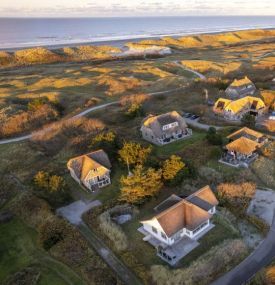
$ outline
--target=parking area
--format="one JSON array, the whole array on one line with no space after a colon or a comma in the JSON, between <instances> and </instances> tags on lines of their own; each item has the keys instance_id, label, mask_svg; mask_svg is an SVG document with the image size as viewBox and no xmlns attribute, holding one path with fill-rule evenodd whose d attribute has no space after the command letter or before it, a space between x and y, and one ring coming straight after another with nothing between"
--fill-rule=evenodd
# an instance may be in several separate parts
<instances>
[{"instance_id":1,"label":"parking area","mask_svg":"<svg viewBox=\"0 0 275 285\"><path fill-rule=\"evenodd\" d=\"M200 117L201 116L199 116L195 114L183 111L182 114L183 117L191 120L198 121Z\"/></svg>"}]
</instances>

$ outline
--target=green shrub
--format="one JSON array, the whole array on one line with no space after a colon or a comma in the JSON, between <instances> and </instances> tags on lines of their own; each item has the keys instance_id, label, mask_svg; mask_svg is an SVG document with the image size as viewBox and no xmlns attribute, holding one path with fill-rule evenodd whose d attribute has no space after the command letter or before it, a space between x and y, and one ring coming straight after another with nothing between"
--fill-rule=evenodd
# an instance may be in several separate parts
<instances>
[{"instance_id":1,"label":"green shrub","mask_svg":"<svg viewBox=\"0 0 275 285\"><path fill-rule=\"evenodd\" d=\"M223 141L222 137L221 135L217 133L216 128L212 127L210 127L207 132L206 138L209 143L213 145L222 145Z\"/></svg>"}]
</instances>

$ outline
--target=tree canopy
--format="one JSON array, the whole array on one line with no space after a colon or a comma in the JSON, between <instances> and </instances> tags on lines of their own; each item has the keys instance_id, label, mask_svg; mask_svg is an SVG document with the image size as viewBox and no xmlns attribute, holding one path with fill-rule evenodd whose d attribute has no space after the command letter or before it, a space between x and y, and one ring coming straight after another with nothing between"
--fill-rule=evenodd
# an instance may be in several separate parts
<instances>
[{"instance_id":1,"label":"tree canopy","mask_svg":"<svg viewBox=\"0 0 275 285\"><path fill-rule=\"evenodd\" d=\"M161 182L162 176L162 170L157 170L150 168L146 171L140 164L133 170L133 174L129 176L122 176L120 181L121 183L121 191L120 200L132 204L141 204L147 199L154 196L159 192L163 185L162 180Z\"/></svg>"},{"instance_id":2,"label":"tree canopy","mask_svg":"<svg viewBox=\"0 0 275 285\"><path fill-rule=\"evenodd\" d=\"M152 147L151 146L145 147L138 143L132 142L124 142L122 149L120 149L118 153L119 153L120 159L123 163L131 165L136 165L140 164L143 165L151 151L152 151Z\"/></svg>"}]
</instances>

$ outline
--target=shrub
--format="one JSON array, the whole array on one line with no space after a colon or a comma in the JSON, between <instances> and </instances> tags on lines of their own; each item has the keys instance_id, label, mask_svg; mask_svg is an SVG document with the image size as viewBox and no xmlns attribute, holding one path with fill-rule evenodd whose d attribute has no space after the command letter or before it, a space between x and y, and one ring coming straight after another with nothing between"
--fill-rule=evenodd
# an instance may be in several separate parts
<instances>
[{"instance_id":1,"label":"shrub","mask_svg":"<svg viewBox=\"0 0 275 285\"><path fill-rule=\"evenodd\" d=\"M185 168L185 164L182 160L181 157L174 155L173 154L170 158L164 161L162 169L162 175L165 181L172 185L176 185L180 183L182 181L185 174L186 173L182 170Z\"/></svg>"},{"instance_id":2,"label":"shrub","mask_svg":"<svg viewBox=\"0 0 275 285\"><path fill-rule=\"evenodd\" d=\"M256 119L255 121L255 116L251 115L248 113L244 115L241 120L244 125L251 128L254 127L255 127Z\"/></svg>"},{"instance_id":3,"label":"shrub","mask_svg":"<svg viewBox=\"0 0 275 285\"><path fill-rule=\"evenodd\" d=\"M267 285L274 285L275 283L275 266L270 266L272 267L267 268L266 273L266 279Z\"/></svg>"},{"instance_id":4,"label":"shrub","mask_svg":"<svg viewBox=\"0 0 275 285\"><path fill-rule=\"evenodd\" d=\"M229 183L222 183L218 185L217 189L219 197L221 202L223 201L229 204L231 208L235 210L235 211L238 210L240 214L246 213L245 212L249 205L251 200L254 195L256 190L256 185L253 183L249 182L246 182L237 184Z\"/></svg>"},{"instance_id":5,"label":"shrub","mask_svg":"<svg viewBox=\"0 0 275 285\"><path fill-rule=\"evenodd\" d=\"M199 168L198 172L200 177L204 179L204 181L208 183L209 184L216 184L221 182L222 180L222 174L218 172L214 169L209 167L203 166Z\"/></svg>"},{"instance_id":6,"label":"shrub","mask_svg":"<svg viewBox=\"0 0 275 285\"><path fill-rule=\"evenodd\" d=\"M46 251L50 249L59 242L63 240L65 237L67 233L67 223L63 220L59 218L53 218L43 222L38 228L38 238L40 243Z\"/></svg>"},{"instance_id":7,"label":"shrub","mask_svg":"<svg viewBox=\"0 0 275 285\"><path fill-rule=\"evenodd\" d=\"M217 133L216 128L212 127L210 127L207 132L206 138L209 143L215 145L222 145L223 141L222 137L221 135Z\"/></svg>"},{"instance_id":8,"label":"shrub","mask_svg":"<svg viewBox=\"0 0 275 285\"><path fill-rule=\"evenodd\" d=\"M55 175L50 175L48 172L40 171L35 175L34 179L34 183L38 188L51 192L63 191L65 189L66 185L65 181L62 177Z\"/></svg>"},{"instance_id":9,"label":"shrub","mask_svg":"<svg viewBox=\"0 0 275 285\"><path fill-rule=\"evenodd\" d=\"M254 215L247 215L244 217L260 231L265 235L267 234L270 228L268 224L261 219Z\"/></svg>"}]
</instances>

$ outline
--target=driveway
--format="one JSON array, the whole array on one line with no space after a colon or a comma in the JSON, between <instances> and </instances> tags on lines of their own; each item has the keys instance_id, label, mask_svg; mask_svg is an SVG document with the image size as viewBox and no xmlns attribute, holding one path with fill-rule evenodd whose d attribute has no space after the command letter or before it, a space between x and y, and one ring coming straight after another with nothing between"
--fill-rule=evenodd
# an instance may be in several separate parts
<instances>
[{"instance_id":1,"label":"driveway","mask_svg":"<svg viewBox=\"0 0 275 285\"><path fill-rule=\"evenodd\" d=\"M244 284L248 281L260 270L264 267L269 265L275 258L275 212L273 207L273 219L271 227L269 232L267 236L253 252L243 261L233 269L220 278L216 281L211 284L213 285L239 285Z\"/></svg>"},{"instance_id":2,"label":"driveway","mask_svg":"<svg viewBox=\"0 0 275 285\"><path fill-rule=\"evenodd\" d=\"M82 217L83 214L94 207L101 205L101 202L97 200L86 202L79 200L68 205L64 207L57 209L57 214L61 216L77 227L82 235L86 239L88 243L109 266L125 284L134 285L142 285L141 281L137 278L135 274L110 250L98 235L94 232L83 222Z\"/></svg>"}]
</instances>

